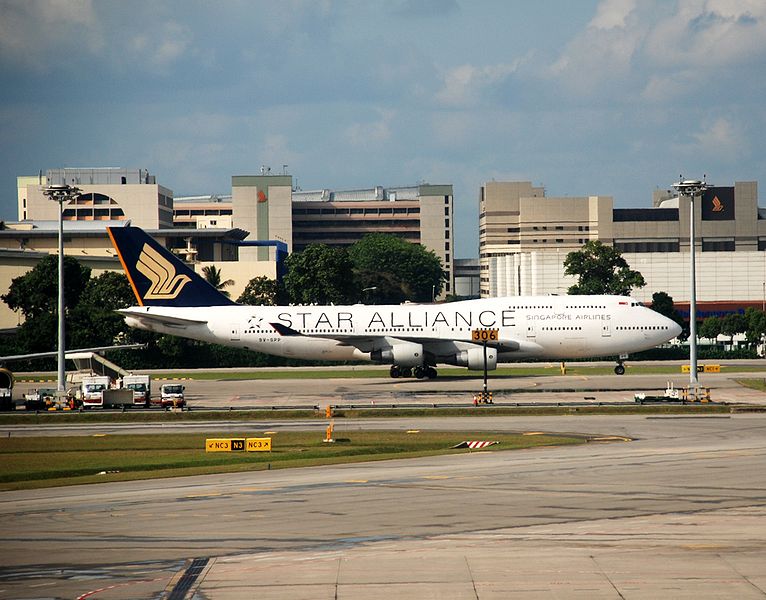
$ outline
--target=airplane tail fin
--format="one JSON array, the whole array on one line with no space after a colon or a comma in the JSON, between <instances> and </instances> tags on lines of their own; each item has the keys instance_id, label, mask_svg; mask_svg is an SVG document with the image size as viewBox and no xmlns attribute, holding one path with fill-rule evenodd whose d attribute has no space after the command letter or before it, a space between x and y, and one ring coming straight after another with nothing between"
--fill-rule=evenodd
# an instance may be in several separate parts
<instances>
[{"instance_id":1,"label":"airplane tail fin","mask_svg":"<svg viewBox=\"0 0 766 600\"><path fill-rule=\"evenodd\" d=\"M217 290L178 258L138 227L107 227L108 233L140 306L200 307L230 305L235 303Z\"/></svg>"}]
</instances>

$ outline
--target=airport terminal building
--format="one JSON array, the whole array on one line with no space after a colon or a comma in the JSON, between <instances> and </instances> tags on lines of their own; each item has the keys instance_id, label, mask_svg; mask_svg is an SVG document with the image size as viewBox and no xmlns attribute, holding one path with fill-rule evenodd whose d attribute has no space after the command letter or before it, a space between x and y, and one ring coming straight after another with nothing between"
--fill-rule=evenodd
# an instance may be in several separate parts
<instances>
[{"instance_id":1,"label":"airport terminal building","mask_svg":"<svg viewBox=\"0 0 766 600\"><path fill-rule=\"evenodd\" d=\"M481 293L483 297L547 294L564 294L575 278L565 275L563 264L566 255L590 240L599 240L620 250L631 267L642 273L648 285L632 293L638 300L650 302L653 292L665 291L682 307L689 302L689 230L690 200L667 191L655 191L651 208L614 208L611 196L565 197L546 197L544 189L527 182L488 182L481 187L479 200ZM757 182L737 182L732 186L711 186L695 204L697 267L697 297L702 315L749 306L761 307L766 299L766 210L757 208Z\"/></svg>"},{"instance_id":2,"label":"airport terminal building","mask_svg":"<svg viewBox=\"0 0 766 600\"><path fill-rule=\"evenodd\" d=\"M154 176L144 169L104 168L65 168L17 178L18 221L0 222L0 294L6 293L12 279L33 268L45 255L57 252L58 205L42 193L49 184L66 184L81 189L81 194L63 207L65 252L91 265L95 276L105 270L122 270L106 233L107 226L121 226L128 222L143 229L200 271L205 266L217 266L223 277L236 283L226 290L236 299L253 276L277 276L277 250L272 246L255 246L252 242L282 242L289 252L301 250L311 242L346 247L371 232L391 233L433 251L440 258L448 277L443 294L450 294L454 288L452 229L452 185L422 185L388 188L379 186L358 190L323 190L306 192L294 189L292 175L273 175L266 171L254 176L233 176L231 195L175 198L172 190L159 184ZM14 327L20 318L0 302L0 328Z\"/></svg>"}]
</instances>

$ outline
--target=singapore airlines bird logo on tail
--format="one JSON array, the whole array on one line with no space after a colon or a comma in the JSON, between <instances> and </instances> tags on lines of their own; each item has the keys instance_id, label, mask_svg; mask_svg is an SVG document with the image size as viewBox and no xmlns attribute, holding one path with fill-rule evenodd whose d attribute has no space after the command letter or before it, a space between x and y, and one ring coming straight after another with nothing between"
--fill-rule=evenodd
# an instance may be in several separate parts
<instances>
[{"instance_id":1,"label":"singapore airlines bird logo on tail","mask_svg":"<svg viewBox=\"0 0 766 600\"><path fill-rule=\"evenodd\" d=\"M191 281L190 277L184 274L177 274L174 266L155 249L145 243L136 265L137 270L147 277L151 284L143 298L149 300L171 300L177 297L185 285Z\"/></svg>"}]
</instances>

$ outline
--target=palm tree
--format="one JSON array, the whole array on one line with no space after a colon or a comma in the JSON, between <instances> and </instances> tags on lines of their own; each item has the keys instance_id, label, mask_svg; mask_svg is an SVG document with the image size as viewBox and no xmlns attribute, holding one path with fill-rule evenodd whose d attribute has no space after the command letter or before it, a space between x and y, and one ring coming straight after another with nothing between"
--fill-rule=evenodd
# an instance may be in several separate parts
<instances>
[{"instance_id":1,"label":"palm tree","mask_svg":"<svg viewBox=\"0 0 766 600\"><path fill-rule=\"evenodd\" d=\"M201 268L205 280L217 290L227 297L230 297L230 293L223 289L230 286L235 283L232 279L222 280L222 272L213 265Z\"/></svg>"}]
</instances>

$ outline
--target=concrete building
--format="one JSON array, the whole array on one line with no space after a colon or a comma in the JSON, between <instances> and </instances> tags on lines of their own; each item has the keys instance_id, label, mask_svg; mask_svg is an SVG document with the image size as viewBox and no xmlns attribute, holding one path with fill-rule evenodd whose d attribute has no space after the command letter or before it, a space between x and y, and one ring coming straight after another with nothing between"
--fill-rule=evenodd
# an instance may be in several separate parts
<instances>
[{"instance_id":1,"label":"concrete building","mask_svg":"<svg viewBox=\"0 0 766 600\"><path fill-rule=\"evenodd\" d=\"M156 178L143 169L104 168L82 168L78 169L53 169L42 175L17 178L19 220L0 222L0 295L7 292L12 280L34 267L43 256L58 253L58 204L48 199L42 192L48 185L65 183L82 189L81 196L63 207L65 253L75 257L92 267L94 276L106 270L123 271L106 232L106 226L122 226L129 220L187 261L199 272L206 266L216 266L222 273L223 279L234 279L235 285L227 289L233 298L238 297L252 278L257 276L276 277L276 265L274 261L241 260L239 245L250 233L233 226L229 201L228 215L208 210L198 224L195 213L194 229L173 226L173 191L156 183ZM0 303L0 328L12 328L20 322L20 316L12 313L4 303Z\"/></svg>"},{"instance_id":2,"label":"concrete building","mask_svg":"<svg viewBox=\"0 0 766 600\"><path fill-rule=\"evenodd\" d=\"M481 288L483 296L563 294L576 279L564 275L563 262L568 252L579 249L587 240L599 240L620 250L632 268L642 273L648 285L632 294L638 299L650 302L653 292L666 291L682 307L689 299L689 199L673 197L669 192L655 192L652 208L615 209L609 196L546 198L543 189L528 182L491 182L482 186L480 197L480 242ZM713 186L695 204L697 264L697 295L703 317L707 312L717 312L715 305L726 307L754 305L759 307L766 302L766 211L757 207L757 182L738 182L732 187Z\"/></svg>"},{"instance_id":3,"label":"concrete building","mask_svg":"<svg viewBox=\"0 0 766 600\"><path fill-rule=\"evenodd\" d=\"M261 175L232 177L232 191L230 204L226 196L185 198L175 204L175 226L203 228L213 219L218 224L230 217L231 226L252 232L248 240L277 240L286 243L289 252L302 250L311 243L321 243L333 246L349 246L371 232L389 233L432 250L441 261L448 277L443 294L451 294L454 288L453 247L453 198L452 185L423 185L385 188L381 186L366 189L301 191L293 189L292 177L288 175L272 175L264 171ZM240 249L240 260L275 260L275 250L271 248L244 248Z\"/></svg>"},{"instance_id":4,"label":"concrete building","mask_svg":"<svg viewBox=\"0 0 766 600\"><path fill-rule=\"evenodd\" d=\"M155 177L143 169L103 168L65 168L48 170L45 177L18 177L19 203L19 221L52 221L58 218L58 205L46 197L43 192L48 185L67 184L79 188L82 192L79 198L73 200L64 207L64 219L68 221L98 221L130 219L133 225L146 229L169 228L173 226L173 191L158 184Z\"/></svg>"}]
</instances>

